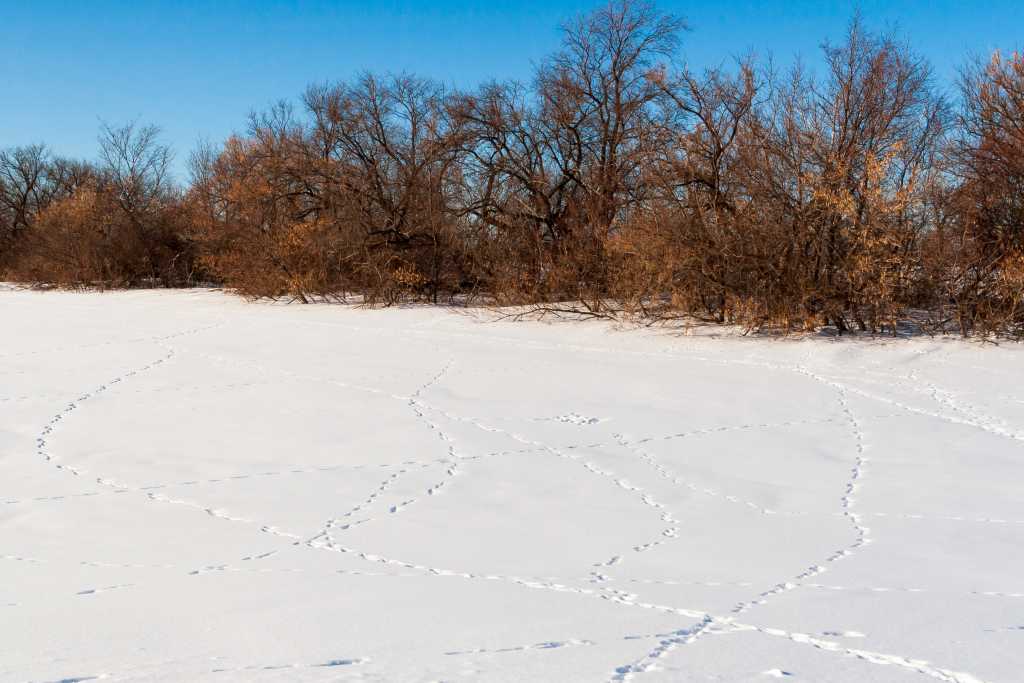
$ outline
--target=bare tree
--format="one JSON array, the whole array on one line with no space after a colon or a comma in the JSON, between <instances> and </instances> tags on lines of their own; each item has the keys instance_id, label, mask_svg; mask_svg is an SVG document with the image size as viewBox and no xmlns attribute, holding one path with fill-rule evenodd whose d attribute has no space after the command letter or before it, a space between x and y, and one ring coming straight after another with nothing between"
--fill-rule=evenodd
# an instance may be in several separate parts
<instances>
[{"instance_id":1,"label":"bare tree","mask_svg":"<svg viewBox=\"0 0 1024 683\"><path fill-rule=\"evenodd\" d=\"M99 140L100 152L100 169L116 191L118 200L123 210L130 216L137 217L159 204L172 190L170 172L173 156L170 147L159 142L160 129L152 125L141 125L133 121L118 127L106 123L102 124Z\"/></svg>"},{"instance_id":2,"label":"bare tree","mask_svg":"<svg viewBox=\"0 0 1024 683\"><path fill-rule=\"evenodd\" d=\"M651 123L658 88L649 76L675 52L683 22L645 3L624 1L615 3L563 25L562 49L538 66L532 92L518 84L488 84L478 92L458 98L454 108L471 133L464 169L466 208L476 224L502 244L500 260L522 266L506 268L505 284L526 298L565 297L578 299L592 311L600 310L610 274L605 267L604 244L631 209L641 204L646 187L642 179L645 158L651 154L654 128Z\"/></svg>"},{"instance_id":3,"label":"bare tree","mask_svg":"<svg viewBox=\"0 0 1024 683\"><path fill-rule=\"evenodd\" d=\"M45 145L32 145L0 151L0 223L6 237L10 239L29 227L37 214L48 202L51 189L49 179L50 157Z\"/></svg>"},{"instance_id":4,"label":"bare tree","mask_svg":"<svg viewBox=\"0 0 1024 683\"><path fill-rule=\"evenodd\" d=\"M659 61L671 59L678 46L679 34L685 27L683 20L658 11L650 3L622 0L563 25L563 49L542 65L537 75L539 94L542 100L541 115L563 127L559 132L576 156L576 163L568 169L586 194L588 221L595 229L609 230L623 210L640 199L640 179L651 130L649 108L661 91L650 75L663 68Z\"/></svg>"}]
</instances>

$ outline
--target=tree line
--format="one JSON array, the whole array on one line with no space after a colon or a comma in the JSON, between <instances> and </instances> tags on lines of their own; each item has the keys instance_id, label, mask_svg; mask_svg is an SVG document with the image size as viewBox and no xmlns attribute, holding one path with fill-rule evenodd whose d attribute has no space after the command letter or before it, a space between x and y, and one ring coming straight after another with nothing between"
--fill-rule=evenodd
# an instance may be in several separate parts
<instances>
[{"instance_id":1,"label":"tree line","mask_svg":"<svg viewBox=\"0 0 1024 683\"><path fill-rule=\"evenodd\" d=\"M691 70L677 58L685 23L642 2L622 0L564 24L560 49L537 65L531 84L496 81L463 92L414 75L362 75L347 82L311 85L296 105L285 101L250 117L246 132L192 152L187 187L171 181L171 153L150 125L103 126L97 162L56 158L39 144L0 152L0 276L39 286L134 287L216 283L249 297L292 297L301 301L353 297L372 305L404 301L473 302L659 320L688 317L755 328L893 331L910 316L928 329L984 335L1024 336L1024 54L994 55L964 65L955 98L943 95L927 62L896 37L871 33L855 18L841 43L823 45L823 72L815 75L800 65L782 72L751 57L722 68Z\"/></svg>"}]
</instances>

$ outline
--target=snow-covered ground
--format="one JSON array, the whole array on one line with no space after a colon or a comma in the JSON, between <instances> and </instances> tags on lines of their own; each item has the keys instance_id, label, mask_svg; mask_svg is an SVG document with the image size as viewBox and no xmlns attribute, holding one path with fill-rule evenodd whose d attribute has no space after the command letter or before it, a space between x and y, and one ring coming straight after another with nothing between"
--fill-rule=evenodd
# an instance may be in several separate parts
<instances>
[{"instance_id":1,"label":"snow-covered ground","mask_svg":"<svg viewBox=\"0 0 1024 683\"><path fill-rule=\"evenodd\" d=\"M1024 681L1024 348L940 340L763 339L616 329L605 323L483 322L482 317L429 308L358 310L345 307L253 304L216 292L36 293L0 291L0 673L2 681L107 680L654 681Z\"/></svg>"}]
</instances>

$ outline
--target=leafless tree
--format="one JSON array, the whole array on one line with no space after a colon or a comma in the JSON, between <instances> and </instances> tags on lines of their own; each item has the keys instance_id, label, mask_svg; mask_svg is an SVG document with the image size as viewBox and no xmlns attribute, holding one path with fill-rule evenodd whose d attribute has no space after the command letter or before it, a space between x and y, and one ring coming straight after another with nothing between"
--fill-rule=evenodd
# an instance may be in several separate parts
<instances>
[{"instance_id":1,"label":"leafless tree","mask_svg":"<svg viewBox=\"0 0 1024 683\"><path fill-rule=\"evenodd\" d=\"M559 49L539 62L529 83L493 81L468 91L453 91L418 75L362 75L350 80L310 86L297 103L282 101L250 117L248 128L218 145L201 144L190 160L191 182L181 190L171 177L172 154L152 125L103 126L96 165L53 157L41 144L0 151L0 265L6 277L67 285L129 286L213 279L247 296L289 296L301 301L358 294L368 304L483 296L495 304L528 304L533 311L569 310L594 316L635 315L647 320L693 317L754 328L890 331L911 311L925 311L934 331L957 325L964 334L1024 334L1024 60L1017 54L973 62L964 71L957 106L939 95L928 63L892 35L871 33L857 16L840 42L822 45L824 72L817 76L799 63L785 74L751 56L697 72L679 56L685 22L641 0L614 0L563 24Z\"/></svg>"}]
</instances>

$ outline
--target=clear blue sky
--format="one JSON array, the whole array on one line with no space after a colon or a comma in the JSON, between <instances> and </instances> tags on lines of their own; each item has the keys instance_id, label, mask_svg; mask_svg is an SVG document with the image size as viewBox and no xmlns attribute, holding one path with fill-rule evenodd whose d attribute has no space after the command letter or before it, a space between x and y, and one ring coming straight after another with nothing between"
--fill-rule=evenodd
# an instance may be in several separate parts
<instances>
[{"instance_id":1,"label":"clear blue sky","mask_svg":"<svg viewBox=\"0 0 1024 683\"><path fill-rule=\"evenodd\" d=\"M247 113L281 98L295 98L309 82L347 78L360 71L410 71L467 87L491 77L529 79L532 65L557 46L559 21L598 5L600 0L390 2L229 0L186 1L142 0L0 0L0 147L42 141L62 155L94 157L99 120L118 123L135 118L162 126L165 140L176 148L181 172L189 150L201 136L216 141L245 126ZM1024 0L743 0L703 1L664 0L658 6L686 18L693 30L684 37L683 56L693 67L720 63L751 49L785 64L798 54L813 68L818 64L820 42L839 38L857 6L870 29L894 28L932 62L942 82L950 84L965 56L1024 45Z\"/></svg>"}]
</instances>

